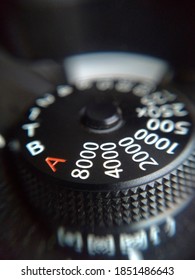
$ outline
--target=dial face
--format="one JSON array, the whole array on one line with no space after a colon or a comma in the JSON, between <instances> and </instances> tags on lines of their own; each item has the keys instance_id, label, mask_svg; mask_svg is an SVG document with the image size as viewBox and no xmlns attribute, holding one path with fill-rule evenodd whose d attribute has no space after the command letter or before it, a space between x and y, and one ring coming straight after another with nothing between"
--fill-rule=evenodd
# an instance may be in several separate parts
<instances>
[{"instance_id":1,"label":"dial face","mask_svg":"<svg viewBox=\"0 0 195 280\"><path fill-rule=\"evenodd\" d=\"M18 130L17 138L20 144L21 152L27 161L37 170L51 178L59 179L64 185L79 189L87 189L93 191L99 189L106 190L115 188L135 186L145 184L165 175L182 162L190 153L193 147L192 139L194 134L192 112L189 102L171 91L155 89L154 85L147 83L139 83L124 79L117 80L107 79L93 81L91 80L80 81L73 85L58 86L55 94L48 93L36 100L35 104L29 110Z\"/></svg>"}]
</instances>

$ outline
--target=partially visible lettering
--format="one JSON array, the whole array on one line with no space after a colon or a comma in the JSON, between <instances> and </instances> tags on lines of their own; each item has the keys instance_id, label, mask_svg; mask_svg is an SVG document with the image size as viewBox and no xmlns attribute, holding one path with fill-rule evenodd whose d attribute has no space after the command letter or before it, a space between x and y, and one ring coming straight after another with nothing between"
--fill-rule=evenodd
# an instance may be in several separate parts
<instances>
[{"instance_id":1,"label":"partially visible lettering","mask_svg":"<svg viewBox=\"0 0 195 280\"><path fill-rule=\"evenodd\" d=\"M115 254L115 245L114 236L112 235L98 236L91 234L89 234L87 239L87 243L88 251L90 255L103 255L114 256Z\"/></svg>"},{"instance_id":2,"label":"partially visible lettering","mask_svg":"<svg viewBox=\"0 0 195 280\"><path fill-rule=\"evenodd\" d=\"M63 227L60 227L57 232L57 236L59 245L63 247L69 247L73 248L76 252L81 253L83 248L83 239L81 233L76 231L76 232L65 231L67 230Z\"/></svg>"},{"instance_id":3,"label":"partially visible lettering","mask_svg":"<svg viewBox=\"0 0 195 280\"><path fill-rule=\"evenodd\" d=\"M57 87L57 93L59 97L65 97L73 93L73 87L72 87L68 85L60 85L58 86Z\"/></svg>"},{"instance_id":4,"label":"partially visible lettering","mask_svg":"<svg viewBox=\"0 0 195 280\"><path fill-rule=\"evenodd\" d=\"M152 226L151 226L149 234L151 242L154 244L152 245L156 245L155 246L160 244L161 240L160 239L160 228L158 226L154 225Z\"/></svg>"},{"instance_id":5,"label":"partially visible lettering","mask_svg":"<svg viewBox=\"0 0 195 280\"><path fill-rule=\"evenodd\" d=\"M30 121L35 121L37 119L41 112L41 109L37 107L32 107L30 110L30 112L29 117L28 117Z\"/></svg>"},{"instance_id":6,"label":"partially visible lettering","mask_svg":"<svg viewBox=\"0 0 195 280\"><path fill-rule=\"evenodd\" d=\"M45 94L44 97L37 99L36 102L37 105L43 108L47 108L47 107L55 102L55 98L54 95L53 95L49 93L47 94Z\"/></svg>"},{"instance_id":7,"label":"partially visible lettering","mask_svg":"<svg viewBox=\"0 0 195 280\"><path fill-rule=\"evenodd\" d=\"M148 247L148 239L147 234L145 230L141 230L141 231L130 234L126 233L122 234L120 234L120 238L119 240L121 253L124 255L128 255L129 253L129 249L144 250L146 250Z\"/></svg>"},{"instance_id":8,"label":"partially visible lettering","mask_svg":"<svg viewBox=\"0 0 195 280\"><path fill-rule=\"evenodd\" d=\"M76 231L74 232L66 230L63 226L59 227L57 233L58 244L62 247L69 247L73 248L77 252L81 253L85 250L87 250L89 255L93 256L97 255L110 256L114 256L118 250L118 245L121 255L126 255L128 259L133 260L143 259L142 252L146 250L151 246L158 246L162 241L164 234L168 237L173 237L176 233L176 222L173 217L168 217L161 226L155 225L151 225L148 230L141 230L129 233L122 233L117 236L110 234L101 235L97 235L90 233L85 237L81 232Z\"/></svg>"}]
</instances>

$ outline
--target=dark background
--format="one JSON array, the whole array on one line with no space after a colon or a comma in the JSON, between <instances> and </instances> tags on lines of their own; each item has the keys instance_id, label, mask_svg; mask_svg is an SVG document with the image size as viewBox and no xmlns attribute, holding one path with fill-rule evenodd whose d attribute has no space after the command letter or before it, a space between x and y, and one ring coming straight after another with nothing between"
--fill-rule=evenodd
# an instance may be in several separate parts
<instances>
[{"instance_id":1,"label":"dark background","mask_svg":"<svg viewBox=\"0 0 195 280\"><path fill-rule=\"evenodd\" d=\"M195 6L194 1L187 0L183 1L153 0L59 0L1 0L0 18L2 31L0 40L2 45L12 53L18 56L28 58L53 58L58 59L68 55L82 52L95 51L118 50L142 53L160 57L169 60L176 68L195 67Z\"/></svg>"}]
</instances>

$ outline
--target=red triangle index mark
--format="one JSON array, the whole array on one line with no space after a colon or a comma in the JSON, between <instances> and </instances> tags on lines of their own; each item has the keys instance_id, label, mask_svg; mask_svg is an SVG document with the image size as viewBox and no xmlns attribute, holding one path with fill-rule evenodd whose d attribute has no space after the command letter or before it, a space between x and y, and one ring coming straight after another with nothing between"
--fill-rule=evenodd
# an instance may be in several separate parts
<instances>
[{"instance_id":1,"label":"red triangle index mark","mask_svg":"<svg viewBox=\"0 0 195 280\"><path fill-rule=\"evenodd\" d=\"M47 157L45 160L45 161L49 166L51 168L53 172L56 172L57 170L55 166L60 162L63 163L65 163L67 160L59 158L57 158Z\"/></svg>"}]
</instances>

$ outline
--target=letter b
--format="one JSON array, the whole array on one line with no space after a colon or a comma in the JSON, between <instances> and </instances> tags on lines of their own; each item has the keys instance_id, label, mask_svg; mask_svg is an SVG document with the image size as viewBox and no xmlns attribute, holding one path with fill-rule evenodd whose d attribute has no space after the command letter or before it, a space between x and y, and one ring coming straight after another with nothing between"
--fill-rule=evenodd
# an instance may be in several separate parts
<instances>
[{"instance_id":1,"label":"letter b","mask_svg":"<svg viewBox=\"0 0 195 280\"><path fill-rule=\"evenodd\" d=\"M41 143L40 141L33 141L29 143L26 145L26 147L32 156L35 156L41 153L45 148Z\"/></svg>"}]
</instances>

